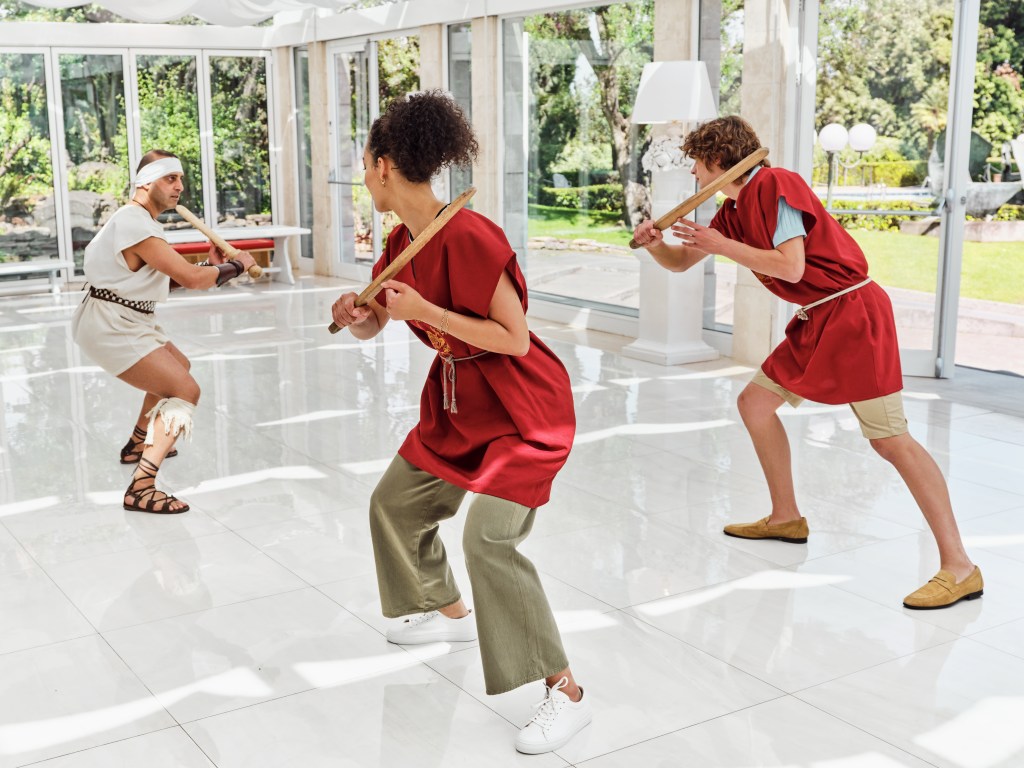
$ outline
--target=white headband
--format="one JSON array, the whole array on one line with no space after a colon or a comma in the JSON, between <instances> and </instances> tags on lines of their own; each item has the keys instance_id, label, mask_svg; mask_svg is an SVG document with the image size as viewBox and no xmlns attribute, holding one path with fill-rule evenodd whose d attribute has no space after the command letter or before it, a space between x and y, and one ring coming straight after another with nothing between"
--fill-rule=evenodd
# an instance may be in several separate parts
<instances>
[{"instance_id":1,"label":"white headband","mask_svg":"<svg viewBox=\"0 0 1024 768\"><path fill-rule=\"evenodd\" d=\"M160 159L148 164L141 169L136 176L134 184L137 187L149 184L165 176L172 174L184 174L182 165L179 159L175 157L164 157Z\"/></svg>"}]
</instances>

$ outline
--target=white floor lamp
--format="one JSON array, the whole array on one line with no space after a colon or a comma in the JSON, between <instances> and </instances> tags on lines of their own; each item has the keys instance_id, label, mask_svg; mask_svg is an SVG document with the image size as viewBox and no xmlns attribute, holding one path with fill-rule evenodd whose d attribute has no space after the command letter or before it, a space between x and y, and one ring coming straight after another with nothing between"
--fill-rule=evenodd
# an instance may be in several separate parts
<instances>
[{"instance_id":1,"label":"white floor lamp","mask_svg":"<svg viewBox=\"0 0 1024 768\"><path fill-rule=\"evenodd\" d=\"M695 182L691 173L692 163L680 150L686 125L717 117L706 67L701 61L662 61L645 65L631 118L633 123L667 125L668 129L655 136L643 162L652 172L652 217L658 217L695 192ZM633 251L640 262L640 304L638 338L623 349L624 355L666 365L712 360L718 357L718 352L702 340L703 284L703 269L695 267L683 273L672 273L659 266L644 249ZM666 242L679 242L670 232L665 231Z\"/></svg>"}]
</instances>

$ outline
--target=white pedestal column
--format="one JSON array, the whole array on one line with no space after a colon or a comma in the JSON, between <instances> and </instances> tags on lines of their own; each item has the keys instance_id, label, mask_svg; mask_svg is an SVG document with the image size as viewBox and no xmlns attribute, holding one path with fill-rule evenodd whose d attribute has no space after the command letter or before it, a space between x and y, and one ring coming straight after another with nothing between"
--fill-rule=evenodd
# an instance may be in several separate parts
<instances>
[{"instance_id":1,"label":"white pedestal column","mask_svg":"<svg viewBox=\"0 0 1024 768\"><path fill-rule=\"evenodd\" d=\"M702 265L696 265L685 272L670 272L659 265L645 249L633 252L640 262L640 302L638 336L635 341L623 348L622 353L627 356L665 365L672 365L718 359L718 351L702 340L704 276ZM653 180L652 212L656 219L694 192L693 178L687 168L658 171ZM678 243L678 239L665 230L665 242Z\"/></svg>"}]
</instances>

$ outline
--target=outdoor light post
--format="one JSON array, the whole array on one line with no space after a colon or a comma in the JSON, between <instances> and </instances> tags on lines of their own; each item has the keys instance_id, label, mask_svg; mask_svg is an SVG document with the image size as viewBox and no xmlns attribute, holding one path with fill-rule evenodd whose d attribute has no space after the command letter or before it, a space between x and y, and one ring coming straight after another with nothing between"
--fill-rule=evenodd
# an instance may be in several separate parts
<instances>
[{"instance_id":1,"label":"outdoor light post","mask_svg":"<svg viewBox=\"0 0 1024 768\"><path fill-rule=\"evenodd\" d=\"M848 130L843 126L837 123L830 123L822 128L818 135L818 141L822 149L826 152L828 165L826 209L831 212L833 188L835 180L839 152L848 145L862 155L874 146L877 136L875 129L868 124L864 123L857 124ZM855 167L858 163L854 163L846 168Z\"/></svg>"}]
</instances>

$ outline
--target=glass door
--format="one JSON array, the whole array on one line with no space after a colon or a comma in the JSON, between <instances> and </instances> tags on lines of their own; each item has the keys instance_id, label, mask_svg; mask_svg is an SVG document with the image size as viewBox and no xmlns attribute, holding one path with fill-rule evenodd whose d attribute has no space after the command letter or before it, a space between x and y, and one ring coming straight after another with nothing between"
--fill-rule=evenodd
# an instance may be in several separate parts
<instances>
[{"instance_id":1,"label":"glass door","mask_svg":"<svg viewBox=\"0 0 1024 768\"><path fill-rule=\"evenodd\" d=\"M329 139L331 168L328 179L331 190L332 204L338 235L335 241L335 263L340 264L338 275L360 279L366 278L367 268L374 263L374 210L368 192L362 182L363 167L362 158L372 114L376 113L376 103L370 103L376 92L370 86L371 43L357 48L340 46L331 48L328 54L330 76Z\"/></svg>"},{"instance_id":2,"label":"glass door","mask_svg":"<svg viewBox=\"0 0 1024 768\"><path fill-rule=\"evenodd\" d=\"M893 303L904 374L922 376L950 376L952 371L950 321L955 328L955 307L959 284L964 208L962 200L968 164L966 152L970 130L971 97L963 98L961 84L969 77L973 82L974 50L966 30L971 20L963 18L965 3L913 1L891 14L872 15L873 4L822 4L820 12L813 185L827 207L865 251L871 277L887 291Z\"/></svg>"}]
</instances>

